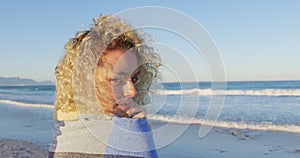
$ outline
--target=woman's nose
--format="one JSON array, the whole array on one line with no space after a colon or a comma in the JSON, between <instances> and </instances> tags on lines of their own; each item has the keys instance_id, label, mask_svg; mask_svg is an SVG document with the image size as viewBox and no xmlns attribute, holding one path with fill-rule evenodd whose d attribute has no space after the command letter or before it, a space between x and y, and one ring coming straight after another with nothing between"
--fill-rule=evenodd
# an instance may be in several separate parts
<instances>
[{"instance_id":1,"label":"woman's nose","mask_svg":"<svg viewBox=\"0 0 300 158\"><path fill-rule=\"evenodd\" d=\"M124 96L126 97L130 97L131 98L136 96L136 90L134 85L131 80L128 80L126 83L126 84L123 89Z\"/></svg>"}]
</instances>

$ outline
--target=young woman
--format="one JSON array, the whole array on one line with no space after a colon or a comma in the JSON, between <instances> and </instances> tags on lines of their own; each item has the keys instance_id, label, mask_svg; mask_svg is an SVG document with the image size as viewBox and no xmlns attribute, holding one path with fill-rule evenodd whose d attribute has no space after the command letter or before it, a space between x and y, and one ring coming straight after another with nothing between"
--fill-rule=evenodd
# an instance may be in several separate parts
<instances>
[{"instance_id":1,"label":"young woman","mask_svg":"<svg viewBox=\"0 0 300 158\"><path fill-rule=\"evenodd\" d=\"M142 37L143 34L133 29L119 18L111 15L109 16L101 16L94 20L95 24L90 30L78 33L76 37L71 39L65 46L66 52L56 68L56 93L57 97L55 103L56 112L54 117L56 122L57 134L50 145L49 153L49 157L158 157L155 147L149 123L146 119L143 107L146 101L148 91L152 83L157 76L157 69L160 64L160 58Z\"/></svg>"}]
</instances>

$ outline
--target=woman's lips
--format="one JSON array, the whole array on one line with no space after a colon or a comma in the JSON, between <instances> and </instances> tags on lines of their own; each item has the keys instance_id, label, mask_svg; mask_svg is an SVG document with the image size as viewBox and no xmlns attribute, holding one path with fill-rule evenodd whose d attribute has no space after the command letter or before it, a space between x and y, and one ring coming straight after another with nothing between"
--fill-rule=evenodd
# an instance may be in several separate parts
<instances>
[{"instance_id":1,"label":"woman's lips","mask_svg":"<svg viewBox=\"0 0 300 158\"><path fill-rule=\"evenodd\" d=\"M118 106L118 107L127 113L129 118L144 118L145 116L143 112L142 108L138 107L131 107L130 104L126 103L120 103L116 105Z\"/></svg>"},{"instance_id":2,"label":"woman's lips","mask_svg":"<svg viewBox=\"0 0 300 158\"><path fill-rule=\"evenodd\" d=\"M120 104L118 104L118 107L122 109L123 111L127 111L130 107L128 104L124 103Z\"/></svg>"}]
</instances>

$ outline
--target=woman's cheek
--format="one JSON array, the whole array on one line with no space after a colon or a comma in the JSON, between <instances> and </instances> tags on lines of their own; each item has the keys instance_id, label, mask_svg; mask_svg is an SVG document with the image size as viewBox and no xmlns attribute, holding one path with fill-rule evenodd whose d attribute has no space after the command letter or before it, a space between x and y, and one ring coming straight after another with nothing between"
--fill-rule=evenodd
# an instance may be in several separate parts
<instances>
[{"instance_id":1,"label":"woman's cheek","mask_svg":"<svg viewBox=\"0 0 300 158\"><path fill-rule=\"evenodd\" d=\"M123 93L123 85L119 84L112 84L113 94L116 100L122 99Z\"/></svg>"}]
</instances>

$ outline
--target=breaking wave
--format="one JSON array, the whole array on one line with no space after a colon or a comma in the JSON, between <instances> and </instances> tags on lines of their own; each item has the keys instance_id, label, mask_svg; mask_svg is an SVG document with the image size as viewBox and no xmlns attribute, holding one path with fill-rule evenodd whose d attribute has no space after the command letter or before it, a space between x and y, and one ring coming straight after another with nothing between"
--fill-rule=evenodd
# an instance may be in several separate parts
<instances>
[{"instance_id":1,"label":"breaking wave","mask_svg":"<svg viewBox=\"0 0 300 158\"><path fill-rule=\"evenodd\" d=\"M251 130L270 131L288 132L291 133L300 133L300 126L296 125L289 125L285 124L281 125L277 125L269 122L256 123L254 124L244 122L240 122L220 121L214 121L206 120L198 118L191 119L187 119L179 117L175 117L159 115L156 115L152 116L148 116L147 118L151 120L159 121L176 123L185 124L194 124L201 125L218 127L223 128L231 128L247 130Z\"/></svg>"},{"instance_id":2,"label":"breaking wave","mask_svg":"<svg viewBox=\"0 0 300 158\"><path fill-rule=\"evenodd\" d=\"M53 105L45 104L41 104L27 103L14 101L8 100L0 100L0 103L9 104L18 106L27 107L39 108L43 108L54 109L54 106Z\"/></svg>"},{"instance_id":3,"label":"breaking wave","mask_svg":"<svg viewBox=\"0 0 300 158\"><path fill-rule=\"evenodd\" d=\"M185 124L193 124L211 126L223 128L247 129L250 130L272 131L288 132L293 133L300 133L300 127L299 125L287 124L276 124L269 122L254 123L242 122L222 121L223 120L215 121L207 120L199 118L193 118L188 119L183 117L177 116L160 115L157 114L152 116L147 116L148 119L156 121L160 121L167 122ZM8 100L0 100L0 103L8 104L17 106L26 107L39 108L54 109L54 105L45 104L41 104L27 103Z\"/></svg>"},{"instance_id":4,"label":"breaking wave","mask_svg":"<svg viewBox=\"0 0 300 158\"><path fill-rule=\"evenodd\" d=\"M189 89L185 90L159 90L155 93L161 95L198 95L202 96L221 95L227 95L246 96L300 96L300 89L272 89L252 90L221 90L203 89Z\"/></svg>"}]
</instances>

